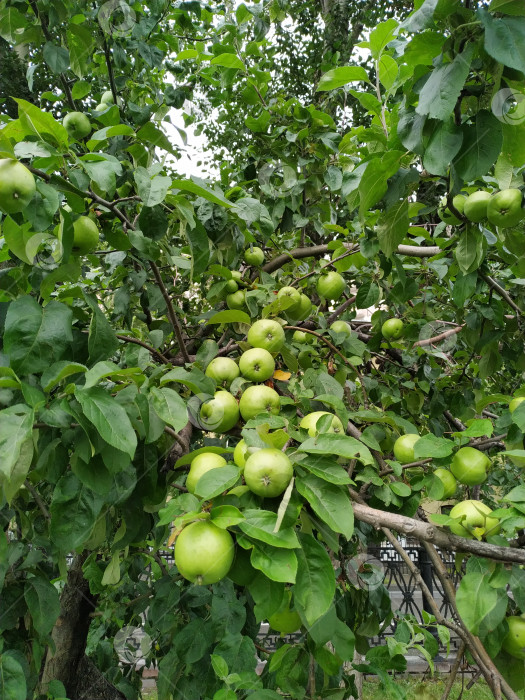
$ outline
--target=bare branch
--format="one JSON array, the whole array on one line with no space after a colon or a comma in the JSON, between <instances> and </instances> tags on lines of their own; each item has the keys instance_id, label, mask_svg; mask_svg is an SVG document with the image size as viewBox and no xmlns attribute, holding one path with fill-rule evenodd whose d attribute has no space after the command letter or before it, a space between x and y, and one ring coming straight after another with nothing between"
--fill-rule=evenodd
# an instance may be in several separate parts
<instances>
[{"instance_id":1,"label":"bare branch","mask_svg":"<svg viewBox=\"0 0 525 700\"><path fill-rule=\"evenodd\" d=\"M166 359L162 353L146 343L145 342L131 336L127 336L122 334L116 334L117 338L123 341L139 345L144 348L148 350L152 355L165 364L170 364L169 360Z\"/></svg>"},{"instance_id":2,"label":"bare branch","mask_svg":"<svg viewBox=\"0 0 525 700\"><path fill-rule=\"evenodd\" d=\"M190 363L190 359L183 337L180 323L175 313L170 297L164 284L158 267L154 261L150 261L150 266L154 274L157 285L159 288L166 304L168 316L176 336L180 351L186 363Z\"/></svg>"},{"instance_id":3,"label":"bare branch","mask_svg":"<svg viewBox=\"0 0 525 700\"><path fill-rule=\"evenodd\" d=\"M523 312L518 305L514 302L510 296L503 287L496 282L493 278L486 274L480 274L481 278L501 297L506 301L508 305L516 311L519 316L523 316Z\"/></svg>"},{"instance_id":4,"label":"bare branch","mask_svg":"<svg viewBox=\"0 0 525 700\"><path fill-rule=\"evenodd\" d=\"M412 347L420 347L430 345L438 342L458 333L462 330L464 326L462 325L446 331L438 335L431 338L421 340L414 343Z\"/></svg>"},{"instance_id":5,"label":"bare branch","mask_svg":"<svg viewBox=\"0 0 525 700\"><path fill-rule=\"evenodd\" d=\"M353 502L354 514L357 519L372 525L377 529L385 527L410 536L422 541L430 542L443 549L455 551L467 552L482 557L499 561L520 563L525 565L525 551L512 546L504 547L465 538L447 533L436 526L413 518L372 508L359 502ZM350 490L351 497L357 501L362 499L355 491Z\"/></svg>"}]
</instances>

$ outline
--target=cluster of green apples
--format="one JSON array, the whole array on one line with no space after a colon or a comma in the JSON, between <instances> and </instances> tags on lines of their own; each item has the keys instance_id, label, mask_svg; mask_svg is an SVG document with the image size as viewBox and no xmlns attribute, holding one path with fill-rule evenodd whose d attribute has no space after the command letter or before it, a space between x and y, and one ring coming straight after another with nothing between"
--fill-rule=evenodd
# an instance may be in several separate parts
<instances>
[{"instance_id":1,"label":"cluster of green apples","mask_svg":"<svg viewBox=\"0 0 525 700\"><path fill-rule=\"evenodd\" d=\"M491 466L491 461L486 454L470 446L459 448L451 460L450 469L438 468L433 471L434 475L439 478L443 485L443 499L448 499L454 496L460 483L467 486L474 486L483 483L487 478L487 469ZM495 518L490 517L492 510L480 501L466 500L455 505L450 512L451 518L458 518L458 522L449 524L450 529L454 534L468 538L487 536L499 533L499 521ZM409 433L399 437L394 444L394 456L401 464L409 464L416 461L414 448L420 437L418 433Z\"/></svg>"},{"instance_id":2,"label":"cluster of green apples","mask_svg":"<svg viewBox=\"0 0 525 700\"><path fill-rule=\"evenodd\" d=\"M455 195L452 200L453 207L468 220L474 223L480 223L486 219L492 224L501 228L515 227L525 218L525 210L522 205L523 195L521 190L516 188L508 188L494 193L483 190L478 190L467 196L462 194ZM442 197L438 213L443 221L451 225L458 225L462 221L447 207L447 197Z\"/></svg>"}]
</instances>

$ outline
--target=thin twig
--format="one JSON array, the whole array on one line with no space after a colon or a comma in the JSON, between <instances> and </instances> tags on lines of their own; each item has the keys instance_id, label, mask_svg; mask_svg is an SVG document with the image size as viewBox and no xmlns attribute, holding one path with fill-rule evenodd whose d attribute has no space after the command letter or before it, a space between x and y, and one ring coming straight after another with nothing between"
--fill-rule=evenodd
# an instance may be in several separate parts
<instances>
[{"instance_id":1,"label":"thin twig","mask_svg":"<svg viewBox=\"0 0 525 700\"><path fill-rule=\"evenodd\" d=\"M462 659L466 648L466 643L462 640L460 643L454 663L450 670L445 688L441 698L441 700L447 700L449 695L451 691L461 664Z\"/></svg>"},{"instance_id":2,"label":"thin twig","mask_svg":"<svg viewBox=\"0 0 525 700\"><path fill-rule=\"evenodd\" d=\"M510 296L502 286L491 277L486 274L480 274L481 278L491 287L493 288L496 293L506 301L508 305L516 311L519 316L523 316L523 312L518 305L514 302Z\"/></svg>"},{"instance_id":3,"label":"thin twig","mask_svg":"<svg viewBox=\"0 0 525 700\"><path fill-rule=\"evenodd\" d=\"M169 364L169 360L162 355L162 353L146 343L145 342L133 337L120 334L116 334L117 338L125 342L136 344L146 349L153 355L157 357L161 362L165 364Z\"/></svg>"},{"instance_id":4,"label":"thin twig","mask_svg":"<svg viewBox=\"0 0 525 700\"><path fill-rule=\"evenodd\" d=\"M28 491L30 492L46 520L50 521L51 517L49 512L43 500L37 491L31 483L25 479L24 484Z\"/></svg>"},{"instance_id":5,"label":"thin twig","mask_svg":"<svg viewBox=\"0 0 525 700\"><path fill-rule=\"evenodd\" d=\"M165 426L164 428L164 432L165 432L175 439L181 447L185 450L187 449L187 445L185 443L179 435L174 429L169 426Z\"/></svg>"},{"instance_id":6,"label":"thin twig","mask_svg":"<svg viewBox=\"0 0 525 700\"><path fill-rule=\"evenodd\" d=\"M183 339L182 330L180 323L175 313L170 297L164 284L158 267L154 261L150 261L150 266L154 274L157 285L159 288L166 304L168 316L176 336L180 351L184 359L188 363L190 363L190 358Z\"/></svg>"},{"instance_id":7,"label":"thin twig","mask_svg":"<svg viewBox=\"0 0 525 700\"><path fill-rule=\"evenodd\" d=\"M412 348L425 346L434 344L458 333L463 329L464 325L448 330L438 335L431 338L425 339L418 341L413 344Z\"/></svg>"}]
</instances>

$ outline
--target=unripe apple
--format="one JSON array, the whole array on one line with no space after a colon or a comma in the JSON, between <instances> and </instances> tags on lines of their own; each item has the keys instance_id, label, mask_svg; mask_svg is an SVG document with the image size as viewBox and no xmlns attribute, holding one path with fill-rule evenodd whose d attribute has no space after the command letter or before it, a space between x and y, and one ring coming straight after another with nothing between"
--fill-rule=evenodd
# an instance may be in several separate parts
<instances>
[{"instance_id":1,"label":"unripe apple","mask_svg":"<svg viewBox=\"0 0 525 700\"><path fill-rule=\"evenodd\" d=\"M521 190L514 188L508 188L496 193L492 195L488 203L487 210L487 219L494 225L504 228L516 226L524 217L525 211L522 207L522 194Z\"/></svg>"},{"instance_id":2,"label":"unripe apple","mask_svg":"<svg viewBox=\"0 0 525 700\"><path fill-rule=\"evenodd\" d=\"M487 476L486 470L490 466L491 462L489 458L482 452L474 448L468 446L459 449L457 453L453 457L450 468L452 473L460 483L470 486L481 484L486 480Z\"/></svg>"},{"instance_id":3,"label":"unripe apple","mask_svg":"<svg viewBox=\"0 0 525 700\"><path fill-rule=\"evenodd\" d=\"M468 196L464 204L464 213L468 220L477 224L487 217L487 211L488 203L491 198L491 194L484 190L479 190Z\"/></svg>"},{"instance_id":4,"label":"unripe apple","mask_svg":"<svg viewBox=\"0 0 525 700\"><path fill-rule=\"evenodd\" d=\"M417 434L406 434L401 436L395 441L393 449L395 458L403 464L408 464L415 461L414 450L414 445L421 437Z\"/></svg>"}]
</instances>

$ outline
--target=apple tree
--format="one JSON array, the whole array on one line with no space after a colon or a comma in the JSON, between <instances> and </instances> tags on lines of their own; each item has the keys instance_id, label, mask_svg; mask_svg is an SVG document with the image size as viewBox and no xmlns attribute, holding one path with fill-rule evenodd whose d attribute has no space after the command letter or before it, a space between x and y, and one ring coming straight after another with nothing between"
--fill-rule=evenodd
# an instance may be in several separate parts
<instances>
[{"instance_id":1,"label":"apple tree","mask_svg":"<svg viewBox=\"0 0 525 700\"><path fill-rule=\"evenodd\" d=\"M420 0L409 10L401 3L259 1L252 4L111 0L89 4L68 0L0 0L0 34L15 65L26 68L27 92L15 80L10 98L0 108L0 487L0 686L6 698L137 698L141 690L139 658L158 668L158 698L214 699L348 698L359 694L359 673L376 673L393 697L404 697L388 673L404 670L410 649L431 661L452 634L459 639L456 672L464 655L497 697L524 698L525 673L525 374L524 333L525 13L522 0ZM366 560L367 547L387 540L419 583L427 605L422 621L394 610L387 590ZM177 162L186 138L183 122L210 137L212 176L192 177ZM405 548L405 537L415 538L433 565L452 612L445 616ZM298 642L284 638L273 653L258 636L262 620L283 635L299 631ZM441 551L454 552L461 579L456 591L441 557ZM384 647L369 640L389 627L396 629ZM139 627L142 635L133 649L129 635ZM267 662L259 676L256 657Z\"/></svg>"}]
</instances>

